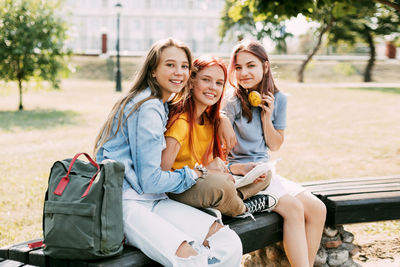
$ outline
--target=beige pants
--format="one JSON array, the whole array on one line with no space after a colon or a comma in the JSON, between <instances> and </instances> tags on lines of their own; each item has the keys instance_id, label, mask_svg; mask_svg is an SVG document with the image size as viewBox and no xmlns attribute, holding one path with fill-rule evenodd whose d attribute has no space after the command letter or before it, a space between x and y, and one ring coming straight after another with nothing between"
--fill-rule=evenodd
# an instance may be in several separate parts
<instances>
[{"instance_id":1,"label":"beige pants","mask_svg":"<svg viewBox=\"0 0 400 267\"><path fill-rule=\"evenodd\" d=\"M198 179L196 184L185 192L178 194L169 194L170 198L197 208L217 208L222 214L230 216L236 216L245 212L246 208L243 201L244 200L254 195L268 186L270 182L270 179L265 179L265 181L249 185L236 189L228 174L220 173L209 173L206 177Z\"/></svg>"}]
</instances>

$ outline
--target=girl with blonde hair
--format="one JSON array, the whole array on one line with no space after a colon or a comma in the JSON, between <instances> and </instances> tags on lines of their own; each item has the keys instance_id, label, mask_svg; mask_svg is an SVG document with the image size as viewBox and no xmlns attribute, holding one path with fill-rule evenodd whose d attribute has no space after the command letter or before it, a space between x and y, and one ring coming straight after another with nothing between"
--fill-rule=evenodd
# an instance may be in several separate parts
<instances>
[{"instance_id":1,"label":"girl with blonde hair","mask_svg":"<svg viewBox=\"0 0 400 267\"><path fill-rule=\"evenodd\" d=\"M161 153L165 146L164 132L168 117L168 100L175 95L181 95L190 75L192 60L190 50L185 44L170 38L155 43L147 55L130 91L116 103L99 133L95 143L95 154L98 161L111 159L122 162L126 168L123 186L123 219L126 242L140 249L149 257L165 266L239 266L242 254L242 248L240 240L236 233L217 222L216 218L190 206L169 199L166 193L181 193L193 186L202 174L201 170L186 167L171 171L162 171L161 166Z\"/></svg>"}]
</instances>

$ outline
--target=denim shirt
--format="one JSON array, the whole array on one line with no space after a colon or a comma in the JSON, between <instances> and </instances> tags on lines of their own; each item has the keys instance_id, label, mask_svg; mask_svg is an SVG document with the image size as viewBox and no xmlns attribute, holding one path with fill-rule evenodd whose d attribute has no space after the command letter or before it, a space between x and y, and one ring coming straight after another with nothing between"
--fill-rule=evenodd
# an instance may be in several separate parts
<instances>
[{"instance_id":1,"label":"denim shirt","mask_svg":"<svg viewBox=\"0 0 400 267\"><path fill-rule=\"evenodd\" d=\"M128 115L138 102L151 95L151 90L147 88L126 104L124 111L122 129L119 130L115 137L105 143L98 151L96 157L99 162L105 159L112 159L123 163L125 167L125 177L123 185L123 191L133 188L139 195L146 194L157 194L169 192L176 193L181 193L188 189L196 183L193 176L193 171L186 166L173 172L169 171L162 171L161 166L161 154L166 145L164 135L166 125L168 117L168 108L167 104L163 104L160 99L154 98L146 101L127 118ZM112 133L116 132L119 112L114 116Z\"/></svg>"}]
</instances>

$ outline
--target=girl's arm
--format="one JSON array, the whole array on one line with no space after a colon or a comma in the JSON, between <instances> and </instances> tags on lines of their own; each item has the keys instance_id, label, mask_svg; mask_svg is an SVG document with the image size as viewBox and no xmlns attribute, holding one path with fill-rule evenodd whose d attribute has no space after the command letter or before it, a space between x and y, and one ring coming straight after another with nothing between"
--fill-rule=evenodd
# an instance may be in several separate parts
<instances>
[{"instance_id":1,"label":"girl's arm","mask_svg":"<svg viewBox=\"0 0 400 267\"><path fill-rule=\"evenodd\" d=\"M282 144L284 140L284 130L279 130L275 129L271 120L271 116L274 109L274 103L275 99L273 94L269 92L268 95L263 95L262 103L260 106L262 110L261 113L261 118L263 129L264 138L267 145L271 151L275 151L279 150L279 149ZM267 105L264 104L267 103Z\"/></svg>"},{"instance_id":2,"label":"girl's arm","mask_svg":"<svg viewBox=\"0 0 400 267\"><path fill-rule=\"evenodd\" d=\"M167 171L171 170L181 146L179 142L174 138L172 137L167 136L165 137L166 143L166 148L162 151L161 166L162 170Z\"/></svg>"},{"instance_id":3,"label":"girl's arm","mask_svg":"<svg viewBox=\"0 0 400 267\"><path fill-rule=\"evenodd\" d=\"M155 104L152 100L144 102L136 113L137 118L135 121L134 116L130 116L127 121L129 132L129 143L131 147L131 152L136 154L134 162L134 172L138 179L138 182L144 193L166 193L164 192L180 193L186 190L195 184L195 178L190 169L186 167L173 172L169 171L163 171L161 168L161 158L162 154L164 137L163 117L163 107Z\"/></svg>"},{"instance_id":4,"label":"girl's arm","mask_svg":"<svg viewBox=\"0 0 400 267\"><path fill-rule=\"evenodd\" d=\"M221 115L220 120L220 124L217 130L218 130L218 135L222 143L223 148L226 154L236 145L237 141L236 136L231 123L229 119L226 115L222 114Z\"/></svg>"}]
</instances>

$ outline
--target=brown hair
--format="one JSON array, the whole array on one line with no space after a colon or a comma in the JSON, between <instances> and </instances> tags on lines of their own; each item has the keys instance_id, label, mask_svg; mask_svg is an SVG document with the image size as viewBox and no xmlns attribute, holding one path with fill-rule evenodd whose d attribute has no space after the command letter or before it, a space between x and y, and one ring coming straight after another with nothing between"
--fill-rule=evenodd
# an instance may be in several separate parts
<instances>
[{"instance_id":1,"label":"brown hair","mask_svg":"<svg viewBox=\"0 0 400 267\"><path fill-rule=\"evenodd\" d=\"M132 88L128 91L127 95L118 100L112 109L107 119L101 128L95 140L94 153L95 158L98 150L98 149L108 141L115 137L118 131L122 128L124 109L128 102L141 92L150 87L151 92L150 96L137 103L127 117L129 117L141 104L150 99L155 98L162 99L162 92L156 79L151 74L157 67L159 63L162 51L166 48L173 46L184 50L189 63L189 69L191 69L192 56L190 50L187 45L177 40L170 38L160 40L153 44L147 55L143 64L136 76ZM118 112L117 128L115 132L112 132L114 118ZM175 98L181 98L186 90L187 92L187 85L185 85L185 89L180 92Z\"/></svg>"},{"instance_id":2,"label":"brown hair","mask_svg":"<svg viewBox=\"0 0 400 267\"><path fill-rule=\"evenodd\" d=\"M234 87L235 91L235 95L237 96L241 103L242 111L244 115L248 120L249 123L252 119L251 107L247 97L248 93L248 90L239 85L235 77L235 68L238 52L246 52L250 53L256 57L261 61L263 68L264 75L257 89L258 92L262 94L266 94L270 92L274 94L279 91L275 84L271 71L268 56L266 51L262 45L258 41L246 40L234 46L231 57L228 72L228 78L230 85ZM268 70L266 71L267 66Z\"/></svg>"}]
</instances>

